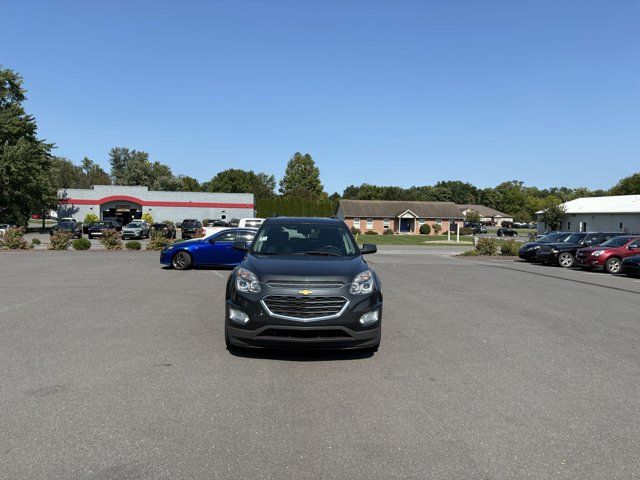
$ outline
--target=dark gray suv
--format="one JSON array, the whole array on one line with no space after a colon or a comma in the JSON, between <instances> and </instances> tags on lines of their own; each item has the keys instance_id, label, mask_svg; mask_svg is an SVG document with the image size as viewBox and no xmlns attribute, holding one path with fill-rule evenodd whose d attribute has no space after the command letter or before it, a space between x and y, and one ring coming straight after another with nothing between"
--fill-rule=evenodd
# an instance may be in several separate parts
<instances>
[{"instance_id":1,"label":"dark gray suv","mask_svg":"<svg viewBox=\"0 0 640 480\"><path fill-rule=\"evenodd\" d=\"M383 300L380 282L376 274L367 264L362 255L376 252L375 245L365 245L359 248L347 226L341 220L314 218L280 218L265 219L250 247L242 243L234 243L234 248L247 251L245 258L229 277L226 293L225 336L227 347L268 347L310 349L365 349L376 352L380 344Z\"/></svg>"}]
</instances>

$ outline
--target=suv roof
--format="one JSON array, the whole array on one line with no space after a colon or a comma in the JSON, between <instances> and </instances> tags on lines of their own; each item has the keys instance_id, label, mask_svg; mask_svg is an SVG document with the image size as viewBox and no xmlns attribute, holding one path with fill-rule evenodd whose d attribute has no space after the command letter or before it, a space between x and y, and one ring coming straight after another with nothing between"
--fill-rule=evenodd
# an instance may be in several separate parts
<instances>
[{"instance_id":1,"label":"suv roof","mask_svg":"<svg viewBox=\"0 0 640 480\"><path fill-rule=\"evenodd\" d=\"M323 224L332 224L344 226L345 225L343 221L339 219L335 218L315 217L271 217L264 220L263 224L279 224L288 225L304 223Z\"/></svg>"}]
</instances>

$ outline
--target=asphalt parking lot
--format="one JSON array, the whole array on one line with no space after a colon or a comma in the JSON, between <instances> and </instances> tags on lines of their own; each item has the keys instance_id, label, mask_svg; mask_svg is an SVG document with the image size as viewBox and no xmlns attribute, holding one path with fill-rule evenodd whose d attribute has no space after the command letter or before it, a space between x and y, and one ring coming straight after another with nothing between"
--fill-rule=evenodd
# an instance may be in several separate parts
<instances>
[{"instance_id":1,"label":"asphalt parking lot","mask_svg":"<svg viewBox=\"0 0 640 480\"><path fill-rule=\"evenodd\" d=\"M383 280L385 300L383 340L376 355L253 353L234 356L224 349L222 307L227 271L203 270L181 272L159 268L157 252L0 252L0 479L248 479L449 479L634 478L640 476L640 280L547 267L500 259L489 260L450 258L451 249L414 249L393 247L367 258Z\"/></svg>"}]
</instances>

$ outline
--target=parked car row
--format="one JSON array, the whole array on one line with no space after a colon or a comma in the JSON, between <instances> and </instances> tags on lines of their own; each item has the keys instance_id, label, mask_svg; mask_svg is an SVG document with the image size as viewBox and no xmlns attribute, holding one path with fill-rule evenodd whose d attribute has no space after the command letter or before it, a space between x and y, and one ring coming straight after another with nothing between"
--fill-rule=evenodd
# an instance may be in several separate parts
<instances>
[{"instance_id":1,"label":"parked car row","mask_svg":"<svg viewBox=\"0 0 640 480\"><path fill-rule=\"evenodd\" d=\"M625 234L618 232L551 232L537 241L528 243L522 246L519 251L519 257L530 262L537 262L549 265L558 265L565 268L578 267L590 270L600 269L612 274L621 273L636 274L640 273L640 234Z\"/></svg>"}]
</instances>

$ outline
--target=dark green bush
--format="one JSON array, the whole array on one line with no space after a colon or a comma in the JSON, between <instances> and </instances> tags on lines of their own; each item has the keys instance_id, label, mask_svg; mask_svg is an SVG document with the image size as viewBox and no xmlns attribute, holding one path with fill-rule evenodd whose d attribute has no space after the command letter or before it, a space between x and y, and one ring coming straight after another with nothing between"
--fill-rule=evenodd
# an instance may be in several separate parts
<instances>
[{"instance_id":1,"label":"dark green bush","mask_svg":"<svg viewBox=\"0 0 640 480\"><path fill-rule=\"evenodd\" d=\"M108 249L115 250L121 250L123 247L122 237L120 232L114 229L110 229L103 231L103 234L99 241L104 246Z\"/></svg>"},{"instance_id":2,"label":"dark green bush","mask_svg":"<svg viewBox=\"0 0 640 480\"><path fill-rule=\"evenodd\" d=\"M367 230L365 233L365 235L378 235L378 232L373 230Z\"/></svg>"},{"instance_id":3,"label":"dark green bush","mask_svg":"<svg viewBox=\"0 0 640 480\"><path fill-rule=\"evenodd\" d=\"M33 238L31 241L32 245L40 245L41 243L41 241L37 238Z\"/></svg>"},{"instance_id":4,"label":"dark green bush","mask_svg":"<svg viewBox=\"0 0 640 480\"><path fill-rule=\"evenodd\" d=\"M442 228L441 224L435 223L433 226L434 233L437 235L438 234L439 234L442 229Z\"/></svg>"},{"instance_id":5,"label":"dark green bush","mask_svg":"<svg viewBox=\"0 0 640 480\"><path fill-rule=\"evenodd\" d=\"M475 248L479 255L487 255L489 256L496 255L498 250L498 246L494 238L480 238L477 243Z\"/></svg>"},{"instance_id":6,"label":"dark green bush","mask_svg":"<svg viewBox=\"0 0 640 480\"><path fill-rule=\"evenodd\" d=\"M141 250L142 246L140 242L138 241L129 241L125 243L125 248L128 250Z\"/></svg>"},{"instance_id":7,"label":"dark green bush","mask_svg":"<svg viewBox=\"0 0 640 480\"><path fill-rule=\"evenodd\" d=\"M70 232L62 231L56 231L50 238L50 242L48 248L50 250L67 250L71 243L72 234Z\"/></svg>"},{"instance_id":8,"label":"dark green bush","mask_svg":"<svg viewBox=\"0 0 640 480\"><path fill-rule=\"evenodd\" d=\"M460 255L463 256L478 256L479 254L477 250L473 249L474 250L469 250L461 253Z\"/></svg>"},{"instance_id":9,"label":"dark green bush","mask_svg":"<svg viewBox=\"0 0 640 480\"><path fill-rule=\"evenodd\" d=\"M461 228L460 229L460 235L472 235L473 233L473 228L463 227Z\"/></svg>"},{"instance_id":10,"label":"dark green bush","mask_svg":"<svg viewBox=\"0 0 640 480\"><path fill-rule=\"evenodd\" d=\"M514 256L518 255L518 252L521 245L520 243L512 239L503 243L501 247L501 255L506 256Z\"/></svg>"},{"instance_id":11,"label":"dark green bush","mask_svg":"<svg viewBox=\"0 0 640 480\"><path fill-rule=\"evenodd\" d=\"M431 226L427 223L422 224L419 229L420 234L428 235L431 231Z\"/></svg>"},{"instance_id":12,"label":"dark green bush","mask_svg":"<svg viewBox=\"0 0 640 480\"><path fill-rule=\"evenodd\" d=\"M384 230L383 235L394 235L394 231L393 230L388 228Z\"/></svg>"},{"instance_id":13,"label":"dark green bush","mask_svg":"<svg viewBox=\"0 0 640 480\"><path fill-rule=\"evenodd\" d=\"M91 241L85 238L80 238L78 239L77 239L72 242L72 246L74 250L87 250L91 248Z\"/></svg>"}]
</instances>

